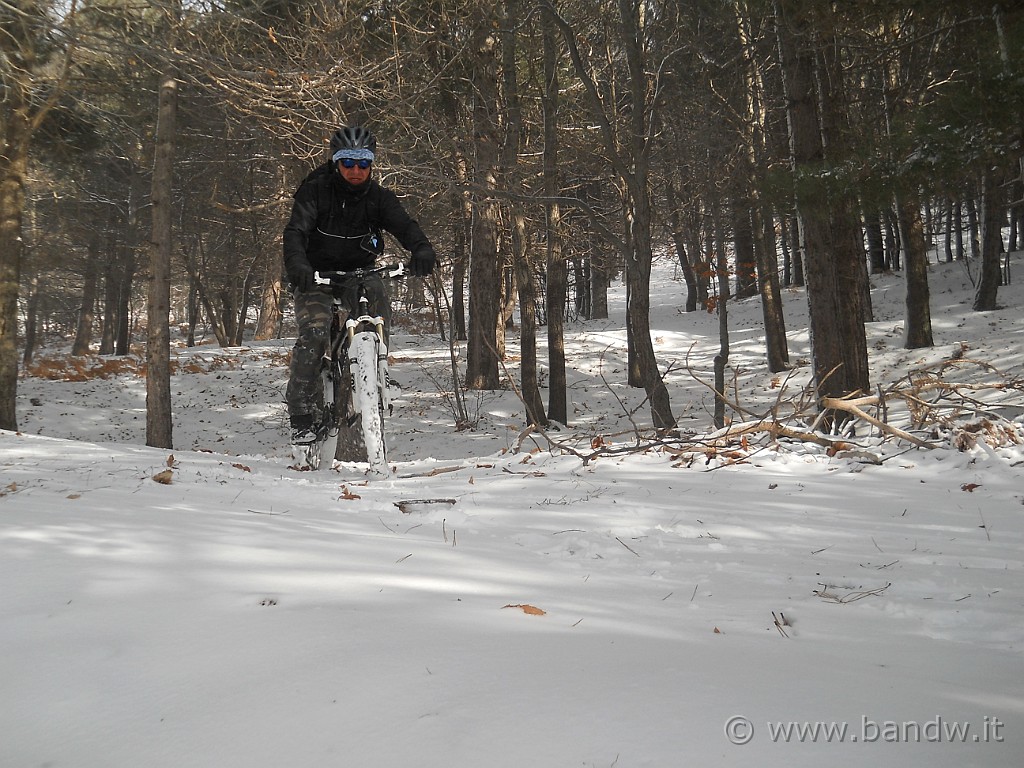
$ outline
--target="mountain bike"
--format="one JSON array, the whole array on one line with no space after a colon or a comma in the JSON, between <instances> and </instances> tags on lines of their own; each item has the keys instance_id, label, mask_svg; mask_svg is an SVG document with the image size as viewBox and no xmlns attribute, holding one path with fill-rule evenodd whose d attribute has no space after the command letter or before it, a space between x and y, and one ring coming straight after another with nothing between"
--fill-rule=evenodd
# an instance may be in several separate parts
<instances>
[{"instance_id":1,"label":"mountain bike","mask_svg":"<svg viewBox=\"0 0 1024 768\"><path fill-rule=\"evenodd\" d=\"M404 264L392 264L346 272L316 272L314 279L317 284L338 288L356 288L357 305L353 308L336 295L333 301L329 339L321 361L313 405L315 441L307 445L293 445L293 455L299 468L318 469L324 462L329 469L334 459L368 463L371 475L385 477L390 474L385 447L384 418L393 412L389 387L387 333L384 317L367 297L365 279L373 275L394 279L404 277Z\"/></svg>"}]
</instances>

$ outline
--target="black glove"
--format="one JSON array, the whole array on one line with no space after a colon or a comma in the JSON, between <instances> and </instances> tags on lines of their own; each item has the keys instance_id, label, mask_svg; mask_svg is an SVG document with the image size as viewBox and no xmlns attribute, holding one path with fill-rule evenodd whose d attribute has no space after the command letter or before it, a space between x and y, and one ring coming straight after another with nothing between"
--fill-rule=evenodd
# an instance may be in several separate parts
<instances>
[{"instance_id":1,"label":"black glove","mask_svg":"<svg viewBox=\"0 0 1024 768\"><path fill-rule=\"evenodd\" d=\"M314 278L314 271L310 266L302 265L294 268L291 278L293 284L297 290L304 293L312 291L315 285Z\"/></svg>"},{"instance_id":2,"label":"black glove","mask_svg":"<svg viewBox=\"0 0 1024 768\"><path fill-rule=\"evenodd\" d=\"M433 270L436 263L436 257L434 251L428 247L424 247L419 249L412 255L410 264L413 276L425 276L430 274Z\"/></svg>"}]
</instances>

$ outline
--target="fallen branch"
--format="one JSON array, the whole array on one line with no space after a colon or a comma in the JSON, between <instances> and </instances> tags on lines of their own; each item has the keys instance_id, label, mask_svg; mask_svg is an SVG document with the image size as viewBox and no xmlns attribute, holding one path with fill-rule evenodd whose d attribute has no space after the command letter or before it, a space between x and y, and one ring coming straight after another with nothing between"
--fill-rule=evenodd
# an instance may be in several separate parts
<instances>
[{"instance_id":1,"label":"fallen branch","mask_svg":"<svg viewBox=\"0 0 1024 768\"><path fill-rule=\"evenodd\" d=\"M423 505L441 504L452 505L456 504L456 499L450 498L428 498L426 499L412 499L394 502L394 506L398 508L403 514L409 514L414 510L416 506Z\"/></svg>"},{"instance_id":2,"label":"fallen branch","mask_svg":"<svg viewBox=\"0 0 1024 768\"><path fill-rule=\"evenodd\" d=\"M860 406L865 405L877 405L882 401L878 396L872 395L855 398L846 398L824 397L821 401L822 408L842 411L853 415L875 426L884 433L898 437L923 448L934 448L935 446L903 430L883 422L864 411Z\"/></svg>"},{"instance_id":3,"label":"fallen branch","mask_svg":"<svg viewBox=\"0 0 1024 768\"><path fill-rule=\"evenodd\" d=\"M882 594L891 586L891 582L887 582L884 586L869 590L859 590L849 592L845 595L840 596L827 590L836 588L833 585L821 584L824 589L818 590L812 590L812 593L830 602L834 602L840 604L845 604L857 601L870 596L877 596Z\"/></svg>"}]
</instances>

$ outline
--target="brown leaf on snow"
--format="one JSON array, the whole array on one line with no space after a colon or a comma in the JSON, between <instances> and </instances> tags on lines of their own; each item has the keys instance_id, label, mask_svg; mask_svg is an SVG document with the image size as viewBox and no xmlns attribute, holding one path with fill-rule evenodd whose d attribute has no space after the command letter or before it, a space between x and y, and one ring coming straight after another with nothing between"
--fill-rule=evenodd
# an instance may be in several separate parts
<instances>
[{"instance_id":1,"label":"brown leaf on snow","mask_svg":"<svg viewBox=\"0 0 1024 768\"><path fill-rule=\"evenodd\" d=\"M239 463L233 463L231 467L247 472L252 472L251 468L243 464Z\"/></svg>"},{"instance_id":2,"label":"brown leaf on snow","mask_svg":"<svg viewBox=\"0 0 1024 768\"><path fill-rule=\"evenodd\" d=\"M980 484L974 483L966 483L961 485L961 490L968 492L973 492L976 488L980 487Z\"/></svg>"},{"instance_id":3,"label":"brown leaf on snow","mask_svg":"<svg viewBox=\"0 0 1024 768\"><path fill-rule=\"evenodd\" d=\"M361 496L350 491L347 486L343 485L342 484L341 489L342 493L339 499L352 500L357 500L361 498Z\"/></svg>"},{"instance_id":4,"label":"brown leaf on snow","mask_svg":"<svg viewBox=\"0 0 1024 768\"><path fill-rule=\"evenodd\" d=\"M150 478L155 481L162 484L169 485L173 483L173 471L170 469L166 469L158 473Z\"/></svg>"},{"instance_id":5,"label":"brown leaf on snow","mask_svg":"<svg viewBox=\"0 0 1024 768\"><path fill-rule=\"evenodd\" d=\"M525 613L531 615L546 615L546 611L529 604L509 604L502 607L504 608L519 608Z\"/></svg>"}]
</instances>

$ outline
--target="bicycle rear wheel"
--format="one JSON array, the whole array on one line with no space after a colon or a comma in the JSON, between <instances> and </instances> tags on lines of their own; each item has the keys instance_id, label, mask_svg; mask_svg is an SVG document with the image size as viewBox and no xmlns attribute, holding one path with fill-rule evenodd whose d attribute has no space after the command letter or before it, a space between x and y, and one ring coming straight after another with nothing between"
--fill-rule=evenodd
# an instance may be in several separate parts
<instances>
[{"instance_id":1,"label":"bicycle rear wheel","mask_svg":"<svg viewBox=\"0 0 1024 768\"><path fill-rule=\"evenodd\" d=\"M366 451L366 457L371 473L380 476L386 476L391 472L387 462L384 429L384 406L379 378L378 356L380 349L380 337L374 332L361 332L354 337L351 346L354 406L360 415L362 436Z\"/></svg>"},{"instance_id":2,"label":"bicycle rear wheel","mask_svg":"<svg viewBox=\"0 0 1024 768\"><path fill-rule=\"evenodd\" d=\"M333 455L336 449L338 414L337 407L339 379L336 364L325 361L316 377L312 403L313 427L316 437L312 443L293 445L292 452L297 468L316 470L326 461L327 468L331 467Z\"/></svg>"},{"instance_id":3,"label":"bicycle rear wheel","mask_svg":"<svg viewBox=\"0 0 1024 768\"><path fill-rule=\"evenodd\" d=\"M321 389L323 396L321 411L320 425L317 431L319 447L317 465L326 464L327 469L331 468L336 451L339 435L339 405L341 394L341 382L340 367L334 360L323 366L321 373Z\"/></svg>"}]
</instances>

